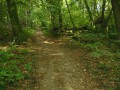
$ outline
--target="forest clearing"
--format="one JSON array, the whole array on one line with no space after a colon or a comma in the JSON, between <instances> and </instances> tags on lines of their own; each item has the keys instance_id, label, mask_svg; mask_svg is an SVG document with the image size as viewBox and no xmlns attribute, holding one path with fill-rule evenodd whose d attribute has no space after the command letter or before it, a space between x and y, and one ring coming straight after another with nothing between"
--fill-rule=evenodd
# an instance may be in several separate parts
<instances>
[{"instance_id":1,"label":"forest clearing","mask_svg":"<svg viewBox=\"0 0 120 90\"><path fill-rule=\"evenodd\" d=\"M0 0L0 90L120 90L120 0Z\"/></svg>"}]
</instances>

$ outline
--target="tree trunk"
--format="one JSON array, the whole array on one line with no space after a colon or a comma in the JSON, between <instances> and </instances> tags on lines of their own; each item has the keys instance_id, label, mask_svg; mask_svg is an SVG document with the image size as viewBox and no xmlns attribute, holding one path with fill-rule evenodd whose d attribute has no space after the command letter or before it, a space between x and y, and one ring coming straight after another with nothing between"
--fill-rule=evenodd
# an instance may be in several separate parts
<instances>
[{"instance_id":1,"label":"tree trunk","mask_svg":"<svg viewBox=\"0 0 120 90\"><path fill-rule=\"evenodd\" d=\"M118 34L119 40L120 38L120 0L111 0L112 7L115 20L115 22Z\"/></svg>"},{"instance_id":2,"label":"tree trunk","mask_svg":"<svg viewBox=\"0 0 120 90\"><path fill-rule=\"evenodd\" d=\"M61 29L60 31L62 24L62 19L61 8L61 4L60 6L61 1L59 0L54 1L52 0L47 0L49 1L45 1L50 5L47 7L50 11L51 17L52 28L51 32L53 36L59 36Z\"/></svg>"},{"instance_id":3,"label":"tree trunk","mask_svg":"<svg viewBox=\"0 0 120 90\"><path fill-rule=\"evenodd\" d=\"M87 0L84 0L85 5L89 15L90 21L93 21L92 13L88 4Z\"/></svg>"},{"instance_id":4,"label":"tree trunk","mask_svg":"<svg viewBox=\"0 0 120 90\"><path fill-rule=\"evenodd\" d=\"M20 33L22 32L22 28L20 24L19 18L17 12L17 7L15 1L16 0L6 0L7 4L8 12L10 19L10 20L12 27L14 39L17 41L15 42L19 42L20 38Z\"/></svg>"},{"instance_id":5,"label":"tree trunk","mask_svg":"<svg viewBox=\"0 0 120 90\"><path fill-rule=\"evenodd\" d=\"M105 28L105 12L106 0L103 0L102 11L102 18L101 16L102 21L101 26L104 33L106 33Z\"/></svg>"},{"instance_id":6,"label":"tree trunk","mask_svg":"<svg viewBox=\"0 0 120 90\"><path fill-rule=\"evenodd\" d=\"M69 6L67 0L65 0L67 6L68 12L69 13L71 22L73 26L73 28L75 28L75 25L71 14ZM74 31L76 30L72 30Z\"/></svg>"},{"instance_id":7,"label":"tree trunk","mask_svg":"<svg viewBox=\"0 0 120 90\"><path fill-rule=\"evenodd\" d=\"M93 0L94 6L94 16L95 18L98 14L99 17L99 14L97 8L97 4L96 0Z\"/></svg>"},{"instance_id":8,"label":"tree trunk","mask_svg":"<svg viewBox=\"0 0 120 90\"><path fill-rule=\"evenodd\" d=\"M59 8L59 25L60 33L63 29L63 22L61 9L62 3L62 1L60 1Z\"/></svg>"}]
</instances>

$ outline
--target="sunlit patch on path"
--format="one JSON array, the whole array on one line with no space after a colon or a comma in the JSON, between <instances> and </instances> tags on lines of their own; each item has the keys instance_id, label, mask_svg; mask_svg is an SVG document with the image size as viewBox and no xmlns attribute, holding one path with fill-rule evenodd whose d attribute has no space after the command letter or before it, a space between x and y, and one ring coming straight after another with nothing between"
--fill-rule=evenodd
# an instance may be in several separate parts
<instances>
[{"instance_id":1,"label":"sunlit patch on path","mask_svg":"<svg viewBox=\"0 0 120 90\"><path fill-rule=\"evenodd\" d=\"M34 86L35 87L31 89L34 90L103 90L96 87L97 85L90 77L86 72L84 67L81 62L82 59L79 57L83 57L81 56L85 53L78 49L78 50L71 51L66 47L62 47L60 46L65 44L63 41L65 40L56 39L52 40L52 39L45 38L41 32L38 32L36 38L37 36L37 45L35 46L37 51L36 56L37 59L35 64L36 72L35 74L36 78L36 82Z\"/></svg>"}]
</instances>

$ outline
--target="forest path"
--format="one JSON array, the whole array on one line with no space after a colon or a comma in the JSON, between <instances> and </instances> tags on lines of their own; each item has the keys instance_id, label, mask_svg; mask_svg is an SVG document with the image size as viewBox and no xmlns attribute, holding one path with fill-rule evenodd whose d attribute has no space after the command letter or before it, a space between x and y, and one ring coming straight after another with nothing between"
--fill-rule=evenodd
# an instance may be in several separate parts
<instances>
[{"instance_id":1,"label":"forest path","mask_svg":"<svg viewBox=\"0 0 120 90\"><path fill-rule=\"evenodd\" d=\"M66 40L62 39L50 39L44 36L41 32L37 32L36 37L36 45L35 47L37 51L35 66L36 72L35 74L37 78L36 82L34 86L31 90L103 90L98 88L96 83L95 82L89 74L87 74L86 70L82 62L81 64L81 61L83 61L81 57L85 57L85 53L80 49L71 49L67 48L67 44L66 46L64 42Z\"/></svg>"}]
</instances>

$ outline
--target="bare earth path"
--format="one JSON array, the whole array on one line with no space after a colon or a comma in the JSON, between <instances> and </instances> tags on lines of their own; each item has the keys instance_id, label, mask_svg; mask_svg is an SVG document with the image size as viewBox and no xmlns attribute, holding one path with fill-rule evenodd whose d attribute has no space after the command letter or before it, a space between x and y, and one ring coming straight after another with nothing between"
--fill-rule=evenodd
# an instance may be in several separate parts
<instances>
[{"instance_id":1,"label":"bare earth path","mask_svg":"<svg viewBox=\"0 0 120 90\"><path fill-rule=\"evenodd\" d=\"M92 78L90 74L87 74L85 67L81 64L82 59L81 57L85 56L84 52L81 49L69 50L66 45L66 48L65 45L62 40L49 39L43 36L41 32L37 32L36 38L37 36L36 43L36 47L35 45L37 52L37 56L36 54L37 59L35 65L36 72L35 74L37 78L37 80L34 86L35 87L30 90L102 90L104 89L100 89Z\"/></svg>"}]
</instances>

